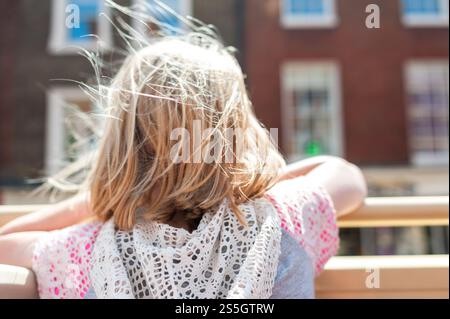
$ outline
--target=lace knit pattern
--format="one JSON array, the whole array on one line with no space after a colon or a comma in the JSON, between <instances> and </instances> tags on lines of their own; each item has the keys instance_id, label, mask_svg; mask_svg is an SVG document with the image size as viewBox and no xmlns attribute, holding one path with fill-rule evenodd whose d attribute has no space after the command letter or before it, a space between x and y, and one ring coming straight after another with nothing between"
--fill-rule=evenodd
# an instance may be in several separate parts
<instances>
[{"instance_id":1,"label":"lace knit pattern","mask_svg":"<svg viewBox=\"0 0 450 319\"><path fill-rule=\"evenodd\" d=\"M225 201L216 212L211 211L204 214L198 227L192 234L185 230L167 225L139 220L131 232L116 231L112 222L108 222L102 229L96 243L93 255L94 260L91 275L92 282L96 295L102 298L270 298L277 268L281 235L280 221L272 205L267 200L262 199L239 206L247 219L248 227L241 226Z\"/></svg>"}]
</instances>

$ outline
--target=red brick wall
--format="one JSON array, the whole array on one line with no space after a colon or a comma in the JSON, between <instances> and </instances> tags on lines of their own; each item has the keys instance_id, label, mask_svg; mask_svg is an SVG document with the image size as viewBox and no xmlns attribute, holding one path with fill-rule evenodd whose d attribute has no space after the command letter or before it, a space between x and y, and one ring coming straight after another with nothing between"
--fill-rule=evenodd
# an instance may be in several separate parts
<instances>
[{"instance_id":1,"label":"red brick wall","mask_svg":"<svg viewBox=\"0 0 450 319\"><path fill-rule=\"evenodd\" d=\"M0 171L12 162L12 136L13 132L12 111L15 103L12 90L13 86L13 78L15 58L17 53L16 46L10 42L12 38L17 37L18 29L18 21L19 2L2 2L0 5L0 30L2 30L2 35L0 38L0 68L1 72L0 81Z\"/></svg>"},{"instance_id":2,"label":"red brick wall","mask_svg":"<svg viewBox=\"0 0 450 319\"><path fill-rule=\"evenodd\" d=\"M351 0L337 1L338 26L330 29L283 29L280 24L279 0L246 0L245 15L245 65L249 80L249 88L257 114L268 127L282 127L280 109L280 78L279 73L282 62L288 60L334 60L340 65L342 91L344 138L344 151L345 157L360 164L404 164L408 162L408 145L405 115L405 99L403 75L403 65L406 60L416 58L448 58L448 28L410 28L403 26L401 21L400 0ZM378 4L381 10L381 29L366 29L365 24L365 6L371 3ZM283 149L283 136L280 128L280 141Z\"/></svg>"}]
</instances>

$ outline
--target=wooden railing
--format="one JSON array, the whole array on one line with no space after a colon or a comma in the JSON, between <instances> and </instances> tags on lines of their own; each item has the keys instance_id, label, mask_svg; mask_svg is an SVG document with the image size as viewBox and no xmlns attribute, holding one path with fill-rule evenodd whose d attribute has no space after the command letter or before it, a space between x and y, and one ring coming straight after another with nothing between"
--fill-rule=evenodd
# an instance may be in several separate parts
<instances>
[{"instance_id":1,"label":"wooden railing","mask_svg":"<svg viewBox=\"0 0 450 319\"><path fill-rule=\"evenodd\" d=\"M339 219L339 226L347 228L352 227L416 226L448 225L449 221L449 196L431 196L421 197L417 196L415 197L383 197L367 198L363 206L354 212ZM0 226L16 218L45 207L47 205L0 205Z\"/></svg>"},{"instance_id":2,"label":"wooden railing","mask_svg":"<svg viewBox=\"0 0 450 319\"><path fill-rule=\"evenodd\" d=\"M449 255L416 255L414 256L338 256L331 259L325 267L325 271L316 279L316 294L318 298L449 298ZM384 227L417 226L436 226L449 224L449 196L434 196L432 197L398 197L370 198L366 199L364 206L353 213L342 217L339 221L339 227Z\"/></svg>"},{"instance_id":3,"label":"wooden railing","mask_svg":"<svg viewBox=\"0 0 450 319\"><path fill-rule=\"evenodd\" d=\"M449 225L449 196L431 196L421 197L417 196L415 197L389 197L367 198L363 207L352 213L344 216L339 219L339 226L347 228L352 227L386 227L409 226L428 226Z\"/></svg>"},{"instance_id":4,"label":"wooden railing","mask_svg":"<svg viewBox=\"0 0 450 319\"><path fill-rule=\"evenodd\" d=\"M331 259L327 264L324 271L316 280L316 294L318 298L449 298L449 255L418 255L411 256L338 256ZM339 227L370 227L403 226L432 226L449 224L449 196L434 196L432 197L400 197L368 198L362 207L356 211L339 219ZM44 206L24 205L26 206L0 206L0 225L20 216L32 212Z\"/></svg>"}]
</instances>

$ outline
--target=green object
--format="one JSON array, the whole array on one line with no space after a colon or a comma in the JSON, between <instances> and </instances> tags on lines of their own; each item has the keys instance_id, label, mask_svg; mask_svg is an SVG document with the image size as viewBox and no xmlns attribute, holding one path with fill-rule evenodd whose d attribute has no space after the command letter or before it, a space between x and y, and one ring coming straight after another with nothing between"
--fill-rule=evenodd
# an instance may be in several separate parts
<instances>
[{"instance_id":1,"label":"green object","mask_svg":"<svg viewBox=\"0 0 450 319\"><path fill-rule=\"evenodd\" d=\"M308 141L305 146L305 151L306 155L311 156L320 155L322 152L322 147L320 142L316 140L311 140L313 141Z\"/></svg>"}]
</instances>

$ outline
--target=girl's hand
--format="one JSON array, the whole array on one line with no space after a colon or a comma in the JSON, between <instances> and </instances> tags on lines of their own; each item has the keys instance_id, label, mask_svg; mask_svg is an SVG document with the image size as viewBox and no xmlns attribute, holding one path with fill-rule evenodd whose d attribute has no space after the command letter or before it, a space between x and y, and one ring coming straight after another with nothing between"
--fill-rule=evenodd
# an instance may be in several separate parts
<instances>
[{"instance_id":1,"label":"girl's hand","mask_svg":"<svg viewBox=\"0 0 450 319\"><path fill-rule=\"evenodd\" d=\"M84 193L58 203L29 214L18 218L8 223L0 228L0 235L4 235L17 232L32 231L49 231L66 227L73 225L93 216L89 203L89 193Z\"/></svg>"}]
</instances>

